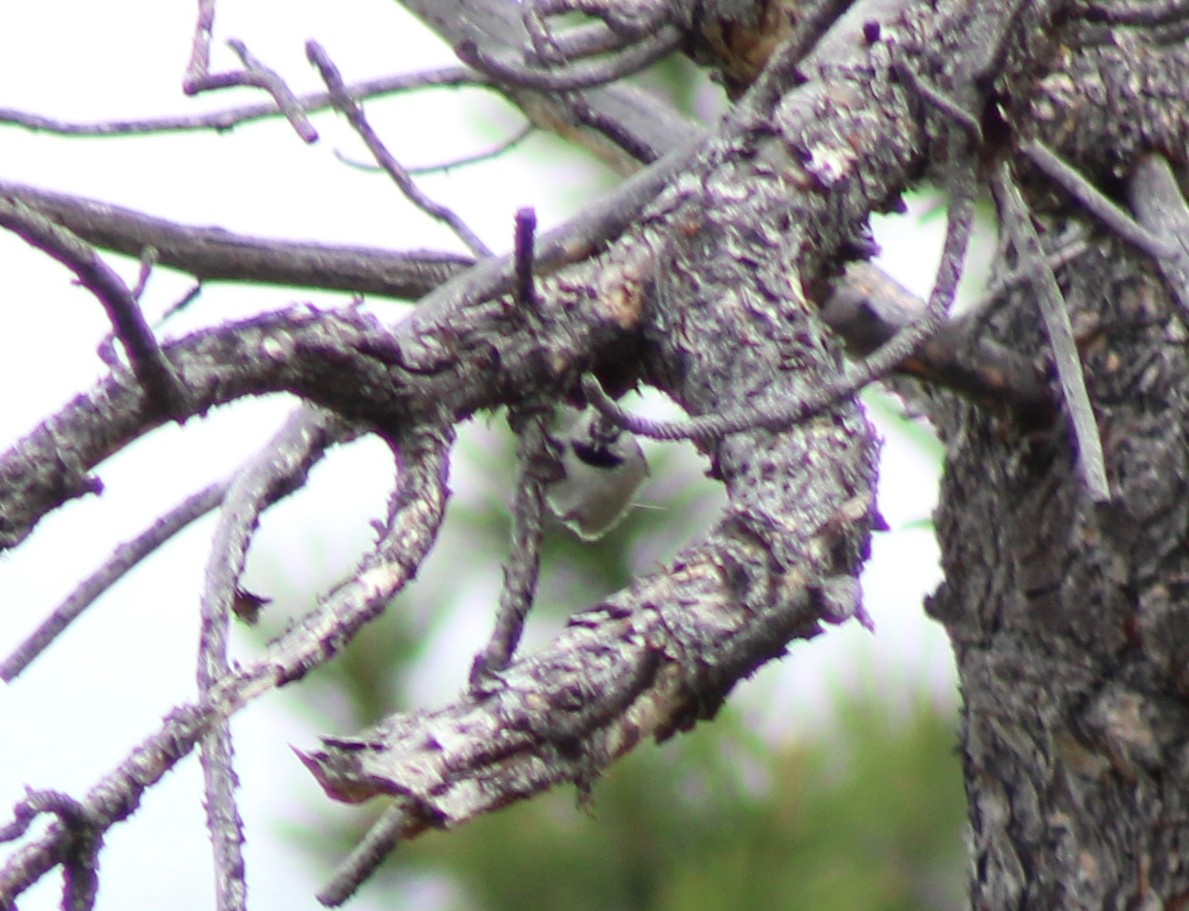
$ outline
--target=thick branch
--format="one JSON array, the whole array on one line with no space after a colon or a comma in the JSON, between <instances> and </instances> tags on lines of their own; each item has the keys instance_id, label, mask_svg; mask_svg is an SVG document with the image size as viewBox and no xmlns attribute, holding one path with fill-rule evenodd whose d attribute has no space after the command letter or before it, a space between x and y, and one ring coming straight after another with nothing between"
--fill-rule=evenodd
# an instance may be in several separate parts
<instances>
[{"instance_id":1,"label":"thick branch","mask_svg":"<svg viewBox=\"0 0 1189 911\"><path fill-rule=\"evenodd\" d=\"M842 621L857 611L857 577L873 524L874 445L855 402L843 400L818 417L774 433L755 429L705 444L731 502L709 538L683 552L671 566L574 618L565 633L543 653L514 664L502 677L505 687L483 698L471 695L440 711L394 717L354 738L326 737L323 750L305 758L330 795L346 800L393 794L404 822L385 816L385 832L408 835L428 826L451 826L565 780L584 786L608 763L647 736L663 737L711 714L737 679L783 651L790 638L817 633L821 620ZM769 395L797 395L836 376L841 364L801 289L814 284L870 209L902 188L919 166L926 136L891 76L891 56L861 37L872 33L866 10L857 8L804 67L806 85L771 97L769 111L744 111L699 156L691 175L681 176L608 255L624 258L643 250L658 263L644 316L648 378L695 415L727 410ZM1010 38L1014 10L996 6L980 34Z\"/></svg>"},{"instance_id":2,"label":"thick branch","mask_svg":"<svg viewBox=\"0 0 1189 911\"><path fill-rule=\"evenodd\" d=\"M148 248L156 249L158 262L206 280L232 280L342 290L358 293L374 293L399 298L417 298L471 264L467 257L427 251L399 252L377 248L315 244L247 236L217 228L184 225L108 203L0 180L0 196L8 196L42 213L94 245L137 258Z\"/></svg>"},{"instance_id":3,"label":"thick branch","mask_svg":"<svg viewBox=\"0 0 1189 911\"><path fill-rule=\"evenodd\" d=\"M319 313L300 308L201 332L163 347L164 358L187 391L188 416L243 396L285 391L391 434L444 414L454 419L562 384L577 366L635 328L639 313L639 275L612 261L593 277L594 264L578 264L573 283L543 282L539 319L530 325L515 311L498 302L438 312L439 321L410 319L389 328L354 309L336 313ZM74 400L0 457L0 550L18 544L46 512L69 499L99 490L103 485L88 474L101 461L161 423L163 419L128 373L122 370ZM588 287L601 288L604 296L592 302L584 296Z\"/></svg>"}]
</instances>

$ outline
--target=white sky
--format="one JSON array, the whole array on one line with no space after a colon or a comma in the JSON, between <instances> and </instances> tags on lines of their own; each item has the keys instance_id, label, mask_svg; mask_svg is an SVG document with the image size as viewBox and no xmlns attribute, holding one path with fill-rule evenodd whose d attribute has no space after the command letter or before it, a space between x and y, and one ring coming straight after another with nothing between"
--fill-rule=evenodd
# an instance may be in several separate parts
<instances>
[{"instance_id":1,"label":"white sky","mask_svg":"<svg viewBox=\"0 0 1189 911\"><path fill-rule=\"evenodd\" d=\"M261 234L391 246L459 248L451 236L410 209L383 178L346 168L333 158L336 147L361 160L360 147L330 114L316 118L323 142L305 148L281 120L221 135L176 135L126 141L62 139L0 127L0 177L107 200L186 222ZM174 705L191 697L198 596L210 521L195 526L94 607L54 648L0 695L0 819L28 784L82 794ZM896 438L893 426L885 452L880 508L897 532L878 536L865 587L876 637L851 624L794 651L794 659L758 675L748 711L768 731L796 731L821 720L824 693L874 683L895 698L923 680L948 702L954 699L950 653L941 631L922 616L921 595L937 582L936 551L927 529L904 527L929 518L936 493L937 462ZM0 3L0 104L65 118L99 119L219 108L256 98L243 90L187 100L180 92L195 4L155 1ZM206 420L169 428L101 467L106 494L70 504L43 522L29 542L0 559L0 652L5 653L120 542L136 535L166 507L228 471L272 433L290 406L272 399L218 411ZM102 373L94 350L107 329L101 308L55 262L0 232L0 446L6 446ZM452 58L389 0L276 3L223 0L216 25L215 68L234 60L222 41L235 36L301 91L320 87L303 51L306 38L321 40L348 80L448 63ZM292 756L287 743L310 744L310 732L292 711L268 699L238 716L234 730L242 780L252 907L261 911L318 907L312 896L326 871L309 869L278 831L279 824L300 823L322 794ZM133 820L110 831L103 856L99 909L211 908L210 863L200 803L198 766L192 757L149 794ZM360 445L339 453L315 474L316 492L265 527L263 572L280 562L295 590L324 591L336 566L350 561L369 537L366 520L383 509L388 469L380 447ZM422 181L434 197L457 208L493 248L507 248L513 211L531 203L546 228L580 205L587 191L573 179L574 157L548 155L557 142L536 137L508 161ZM368 108L397 157L409 164L429 163L489 145L519 128L519 117L478 97L443 90ZM212 286L169 333L317 296L307 292ZM919 291L927 290L936 256L940 220L906 231L880 232L899 278ZM165 310L188 286L188 280L159 272L144 300L151 317ZM21 899L25 911L57 907L60 883L55 875ZM135 263L110 258L128 282L135 278ZM370 907L366 891L353 907Z\"/></svg>"}]
</instances>

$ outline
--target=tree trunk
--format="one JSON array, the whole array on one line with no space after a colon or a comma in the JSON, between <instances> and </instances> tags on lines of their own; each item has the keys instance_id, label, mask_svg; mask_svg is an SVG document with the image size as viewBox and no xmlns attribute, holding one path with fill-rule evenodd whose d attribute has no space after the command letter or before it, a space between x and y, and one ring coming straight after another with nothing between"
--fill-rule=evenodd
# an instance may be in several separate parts
<instances>
[{"instance_id":1,"label":"tree trunk","mask_svg":"<svg viewBox=\"0 0 1189 911\"><path fill-rule=\"evenodd\" d=\"M1092 232L1090 250L1057 273L1073 325L1102 443L1112 498L1093 504L1077 469L1077 454L1064 416L1053 428L1029 433L984 410L947 402L933 414L949 449L937 522L946 580L928 607L953 637L965 703L962 747L973 834L971 877L973 908L1184 908L1189 902L1189 681L1188 550L1189 475L1184 427L1189 396L1183 280L1165 260L1157 264L1087 216L1067 194L1016 161L1041 233L1054 237L1080 218ZM1151 160L1133 177L1137 155L1147 148L1176 150L1174 167L1184 171L1187 72L1184 24L1136 26L1069 20L1052 45L1068 58L1063 68L1006 99L1018 121L1053 145L1097 187L1112 189L1129 178L1134 209L1157 204L1184 209L1175 185L1152 188L1141 179L1160 170ZM1026 290L1011 297L988 323L996 337L1017 350L1047 356L1048 347L1034 293Z\"/></svg>"}]
</instances>

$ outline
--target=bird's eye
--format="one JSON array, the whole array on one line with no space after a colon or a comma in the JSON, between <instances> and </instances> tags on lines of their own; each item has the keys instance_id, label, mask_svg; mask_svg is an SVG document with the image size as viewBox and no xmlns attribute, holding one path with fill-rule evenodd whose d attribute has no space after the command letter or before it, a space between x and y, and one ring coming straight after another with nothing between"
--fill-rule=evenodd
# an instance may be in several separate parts
<instances>
[{"instance_id":1,"label":"bird's eye","mask_svg":"<svg viewBox=\"0 0 1189 911\"><path fill-rule=\"evenodd\" d=\"M624 458L605 447L581 441L571 441L571 445L576 456L582 462L595 468L608 469L616 468L624 463Z\"/></svg>"}]
</instances>

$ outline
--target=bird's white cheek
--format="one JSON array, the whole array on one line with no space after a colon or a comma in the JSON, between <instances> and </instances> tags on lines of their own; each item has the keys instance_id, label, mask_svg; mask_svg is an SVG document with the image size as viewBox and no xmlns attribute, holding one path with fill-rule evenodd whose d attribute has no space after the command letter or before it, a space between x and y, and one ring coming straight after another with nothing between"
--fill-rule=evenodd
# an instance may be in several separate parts
<instances>
[{"instance_id":1,"label":"bird's white cheek","mask_svg":"<svg viewBox=\"0 0 1189 911\"><path fill-rule=\"evenodd\" d=\"M624 460L614 468L595 468L575 457L568 445L561 459L567 476L547 487L546 502L554 515L585 541L598 539L610 531L623 517L632 503L632 499L648 473L647 462L635 438L625 437L618 453Z\"/></svg>"}]
</instances>

